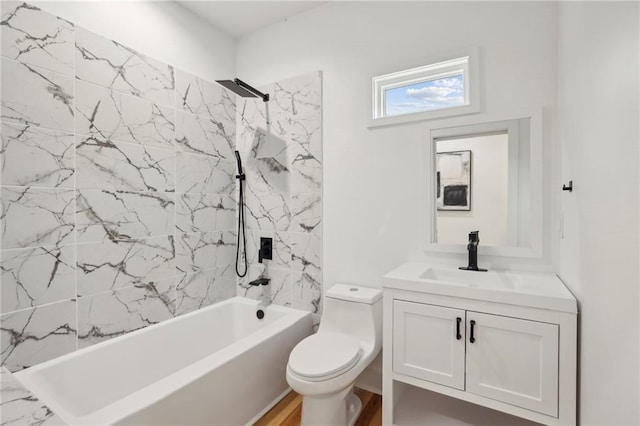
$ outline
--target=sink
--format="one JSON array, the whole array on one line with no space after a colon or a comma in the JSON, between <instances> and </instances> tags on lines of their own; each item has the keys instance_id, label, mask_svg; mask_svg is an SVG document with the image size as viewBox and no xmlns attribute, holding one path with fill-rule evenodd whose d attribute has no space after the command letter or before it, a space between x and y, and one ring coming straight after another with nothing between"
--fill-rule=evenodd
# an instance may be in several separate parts
<instances>
[{"instance_id":1,"label":"sink","mask_svg":"<svg viewBox=\"0 0 640 426\"><path fill-rule=\"evenodd\" d=\"M384 278L384 287L389 289L447 296L546 309L557 309L563 311L575 313L577 308L575 299L555 274L542 272L510 271L491 270L484 272L460 270L455 266L434 265L421 262L407 262L386 274Z\"/></svg>"},{"instance_id":2,"label":"sink","mask_svg":"<svg viewBox=\"0 0 640 426\"><path fill-rule=\"evenodd\" d=\"M453 269L427 267L419 276L420 279L467 287L487 287L510 288L515 288L518 284L520 277L500 271L493 271L483 272Z\"/></svg>"}]
</instances>

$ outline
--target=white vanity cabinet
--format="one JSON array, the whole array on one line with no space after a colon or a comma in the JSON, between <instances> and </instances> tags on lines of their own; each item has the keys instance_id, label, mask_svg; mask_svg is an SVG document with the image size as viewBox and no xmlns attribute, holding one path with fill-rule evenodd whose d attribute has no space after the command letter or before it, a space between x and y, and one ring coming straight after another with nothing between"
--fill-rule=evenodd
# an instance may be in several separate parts
<instances>
[{"instance_id":1,"label":"white vanity cabinet","mask_svg":"<svg viewBox=\"0 0 640 426\"><path fill-rule=\"evenodd\" d=\"M393 371L454 388L464 390L465 386L465 343L464 322L465 314L464 310L442 307L399 300L393 300Z\"/></svg>"},{"instance_id":2,"label":"white vanity cabinet","mask_svg":"<svg viewBox=\"0 0 640 426\"><path fill-rule=\"evenodd\" d=\"M558 325L473 312L467 312L467 328L474 329L473 338L467 338L466 377L466 391L554 417L558 416Z\"/></svg>"},{"instance_id":3,"label":"white vanity cabinet","mask_svg":"<svg viewBox=\"0 0 640 426\"><path fill-rule=\"evenodd\" d=\"M407 388L429 390L540 423L552 425L574 425L576 419L577 303L558 278L550 274L513 274L438 270L419 264L406 264L385 276L383 340L383 424L397 424L398 410L411 410L417 407L403 407L400 393Z\"/></svg>"}]
</instances>

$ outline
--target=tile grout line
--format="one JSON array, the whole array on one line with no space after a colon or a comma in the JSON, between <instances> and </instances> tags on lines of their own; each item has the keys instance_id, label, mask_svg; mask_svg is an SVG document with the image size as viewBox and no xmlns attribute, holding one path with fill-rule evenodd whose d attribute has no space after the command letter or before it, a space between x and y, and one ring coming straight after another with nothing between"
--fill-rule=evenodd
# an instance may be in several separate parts
<instances>
[{"instance_id":1,"label":"tile grout line","mask_svg":"<svg viewBox=\"0 0 640 426\"><path fill-rule=\"evenodd\" d=\"M15 314L28 311L30 310L34 310L49 306L71 302L75 302L76 296L70 297L59 300L48 302L42 303L38 305L34 306L30 306L3 313L2 316Z\"/></svg>"},{"instance_id":2,"label":"tile grout line","mask_svg":"<svg viewBox=\"0 0 640 426\"><path fill-rule=\"evenodd\" d=\"M174 318L178 316L177 313L178 299L179 271L177 263L177 246L178 242L177 237L178 222L177 222L180 197L178 193L177 183L178 179L178 156L177 137L178 115L178 69L174 67L174 120L173 138L174 158L174 189L173 193L174 197L174 220L173 235L174 263L173 267L174 273L174 282L169 293L172 294L173 305L171 314Z\"/></svg>"},{"instance_id":3,"label":"tile grout line","mask_svg":"<svg viewBox=\"0 0 640 426\"><path fill-rule=\"evenodd\" d=\"M77 197L78 193L77 184L77 83L77 65L76 26L74 22L73 27L72 41L73 53L73 75L74 95L73 100L74 110L74 127L73 131L74 151L74 200L75 204L74 221L74 270L75 302L74 306L76 326L76 337L75 341L76 345L75 350L79 349L80 330L79 315L79 310L80 300L78 288L78 248L77 207Z\"/></svg>"},{"instance_id":4,"label":"tile grout line","mask_svg":"<svg viewBox=\"0 0 640 426\"><path fill-rule=\"evenodd\" d=\"M18 121L11 121L3 116L0 120L1 123L6 125L20 127L27 127L54 133L62 135L74 136L73 130L67 131L39 125L39 124L30 123L26 123Z\"/></svg>"}]
</instances>

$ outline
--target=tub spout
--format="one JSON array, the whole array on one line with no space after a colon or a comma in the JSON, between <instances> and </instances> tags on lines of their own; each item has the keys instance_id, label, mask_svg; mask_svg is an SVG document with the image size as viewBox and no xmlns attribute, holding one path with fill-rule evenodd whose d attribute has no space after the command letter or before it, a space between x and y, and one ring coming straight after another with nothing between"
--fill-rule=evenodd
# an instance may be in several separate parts
<instances>
[{"instance_id":1,"label":"tub spout","mask_svg":"<svg viewBox=\"0 0 640 426\"><path fill-rule=\"evenodd\" d=\"M260 307L267 306L271 304L271 296L270 279L268 278L262 277L252 281L248 285L255 286L262 286L261 300L259 306Z\"/></svg>"}]
</instances>

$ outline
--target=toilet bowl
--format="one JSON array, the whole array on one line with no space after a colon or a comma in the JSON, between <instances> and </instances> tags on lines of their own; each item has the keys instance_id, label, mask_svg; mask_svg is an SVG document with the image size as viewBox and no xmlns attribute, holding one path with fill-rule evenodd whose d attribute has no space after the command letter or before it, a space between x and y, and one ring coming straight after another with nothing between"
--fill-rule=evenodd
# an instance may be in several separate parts
<instances>
[{"instance_id":1,"label":"toilet bowl","mask_svg":"<svg viewBox=\"0 0 640 426\"><path fill-rule=\"evenodd\" d=\"M361 409L361 402L352 392L354 383L359 374L375 359L381 349L382 294L380 290L352 285L336 284L326 293L322 319L317 333L302 340L291 352L287 366L286 379L292 389L303 396L302 425L325 425L348 426L354 423Z\"/></svg>"}]
</instances>

